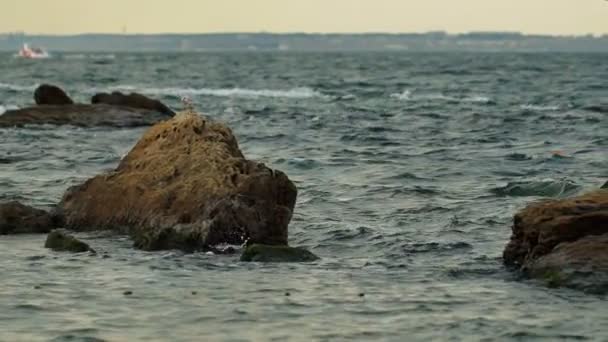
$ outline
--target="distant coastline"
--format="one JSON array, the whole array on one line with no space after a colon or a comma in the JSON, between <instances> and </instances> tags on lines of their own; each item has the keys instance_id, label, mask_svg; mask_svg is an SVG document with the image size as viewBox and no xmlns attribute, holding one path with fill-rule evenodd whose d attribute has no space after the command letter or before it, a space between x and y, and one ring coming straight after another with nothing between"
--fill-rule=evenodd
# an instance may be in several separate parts
<instances>
[{"instance_id":1,"label":"distant coastline","mask_svg":"<svg viewBox=\"0 0 608 342\"><path fill-rule=\"evenodd\" d=\"M19 33L0 33L0 51L14 51L26 42L36 46L43 46L52 51L129 51L134 52L157 51L178 52L217 51L401 51L424 52L442 51L533 52L608 52L608 35L598 36L591 35L575 36L528 35L515 32L477 32L458 34L452 34L438 31L425 33L364 33L344 34L278 33L218 33L196 34L89 34L67 35L43 35Z\"/></svg>"}]
</instances>

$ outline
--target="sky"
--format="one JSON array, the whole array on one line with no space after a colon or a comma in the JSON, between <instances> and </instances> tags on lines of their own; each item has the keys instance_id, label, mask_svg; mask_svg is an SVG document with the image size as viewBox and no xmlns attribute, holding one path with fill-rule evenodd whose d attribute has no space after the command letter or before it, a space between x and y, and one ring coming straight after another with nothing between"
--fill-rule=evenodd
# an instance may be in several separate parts
<instances>
[{"instance_id":1,"label":"sky","mask_svg":"<svg viewBox=\"0 0 608 342\"><path fill-rule=\"evenodd\" d=\"M161 33L252 32L321 32L325 33L368 32L408 32L447 31L453 33L477 31L518 31L526 33L563 35L608 34L608 0L602 0L170 0L0 0L0 32L23 31L29 33L58 34L95 33Z\"/></svg>"}]
</instances>

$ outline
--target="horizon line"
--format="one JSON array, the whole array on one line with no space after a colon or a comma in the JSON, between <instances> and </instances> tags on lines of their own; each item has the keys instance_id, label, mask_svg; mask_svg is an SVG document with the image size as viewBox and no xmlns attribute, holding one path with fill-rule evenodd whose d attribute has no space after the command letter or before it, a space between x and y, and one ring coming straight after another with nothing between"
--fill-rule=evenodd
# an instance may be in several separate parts
<instances>
[{"instance_id":1,"label":"horizon line","mask_svg":"<svg viewBox=\"0 0 608 342\"><path fill-rule=\"evenodd\" d=\"M368 35L419 35L442 34L448 36L457 36L475 34L506 34L519 35L523 37L529 36L562 37L592 37L597 38L608 37L608 32L604 33L596 33L576 34L578 33L566 34L536 33L528 33L520 31L496 30L497 31L489 30L454 32L440 30L418 31L403 31L399 32L383 31L323 32L292 31L288 32L265 31L223 31L201 32L97 32L61 33L36 33L21 31L0 32L0 36L13 35L36 36L59 37L69 37L93 35L134 36L158 36L187 35L191 36L202 35L253 35L257 34L276 35L353 35L361 36Z\"/></svg>"}]
</instances>

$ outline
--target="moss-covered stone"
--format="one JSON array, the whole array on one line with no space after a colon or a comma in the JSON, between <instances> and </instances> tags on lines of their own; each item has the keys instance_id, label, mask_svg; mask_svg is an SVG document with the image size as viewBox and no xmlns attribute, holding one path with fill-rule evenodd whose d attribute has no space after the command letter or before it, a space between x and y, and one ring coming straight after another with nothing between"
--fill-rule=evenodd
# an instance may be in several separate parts
<instances>
[{"instance_id":1,"label":"moss-covered stone","mask_svg":"<svg viewBox=\"0 0 608 342\"><path fill-rule=\"evenodd\" d=\"M88 252L88 251L95 252L89 245L81 241L70 235L64 230L57 229L52 231L47 237L45 244L45 248L51 249L55 251L71 252L75 253Z\"/></svg>"},{"instance_id":2,"label":"moss-covered stone","mask_svg":"<svg viewBox=\"0 0 608 342\"><path fill-rule=\"evenodd\" d=\"M284 245L275 246L273 245L268 245L254 244L247 247L243 252L240 259L241 261L254 262L311 262L319 259L319 257L304 248L296 247L291 247Z\"/></svg>"},{"instance_id":3,"label":"moss-covered stone","mask_svg":"<svg viewBox=\"0 0 608 342\"><path fill-rule=\"evenodd\" d=\"M550 271L546 271L544 275L543 274L544 282L545 280L547 286L551 288L555 288L563 286L565 282L565 277L558 271L552 270Z\"/></svg>"}]
</instances>

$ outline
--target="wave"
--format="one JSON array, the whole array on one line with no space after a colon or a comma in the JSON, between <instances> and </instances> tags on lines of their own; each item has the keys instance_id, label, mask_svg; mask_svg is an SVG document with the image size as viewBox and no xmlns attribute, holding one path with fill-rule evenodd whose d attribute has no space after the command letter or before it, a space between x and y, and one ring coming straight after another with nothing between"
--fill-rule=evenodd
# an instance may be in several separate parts
<instances>
[{"instance_id":1,"label":"wave","mask_svg":"<svg viewBox=\"0 0 608 342\"><path fill-rule=\"evenodd\" d=\"M520 106L521 108L525 110L536 111L555 111L560 109L560 107L559 106L549 105L537 105L529 104L525 104Z\"/></svg>"},{"instance_id":2,"label":"wave","mask_svg":"<svg viewBox=\"0 0 608 342\"><path fill-rule=\"evenodd\" d=\"M408 101L431 100L435 100L452 102L477 103L482 103L489 104L493 102L491 98L481 95L474 95L462 97L455 97L446 95L439 93L415 94L409 90L405 90L401 93L394 93L390 95L391 98L395 98L401 101Z\"/></svg>"},{"instance_id":3,"label":"wave","mask_svg":"<svg viewBox=\"0 0 608 342\"><path fill-rule=\"evenodd\" d=\"M114 59L117 57L113 54L68 54L63 56L64 59L74 59L78 60L85 59Z\"/></svg>"},{"instance_id":4,"label":"wave","mask_svg":"<svg viewBox=\"0 0 608 342\"><path fill-rule=\"evenodd\" d=\"M540 181L532 181L510 182L505 186L492 189L491 192L498 196L521 197L533 196L552 197L564 197L572 195L578 192L582 187L574 182L567 180L544 180Z\"/></svg>"},{"instance_id":5,"label":"wave","mask_svg":"<svg viewBox=\"0 0 608 342\"><path fill-rule=\"evenodd\" d=\"M4 114L6 111L19 109L19 107L12 105L0 105L0 115Z\"/></svg>"},{"instance_id":6,"label":"wave","mask_svg":"<svg viewBox=\"0 0 608 342\"><path fill-rule=\"evenodd\" d=\"M176 87L158 88L148 88L129 85L118 85L109 87L105 89L91 88L89 92L94 93L102 91L134 91L150 95L185 96L183 95L196 96L236 97L239 98L258 98L262 97L279 98L297 98L301 99L314 98L326 98L327 96L311 88L305 87L301 87L284 90L258 89L234 88L180 88Z\"/></svg>"},{"instance_id":7,"label":"wave","mask_svg":"<svg viewBox=\"0 0 608 342\"><path fill-rule=\"evenodd\" d=\"M34 91L38 86L38 84L31 85L27 86L21 85L12 84L4 83L0 83L0 90L2 89L6 90L15 91Z\"/></svg>"}]
</instances>

